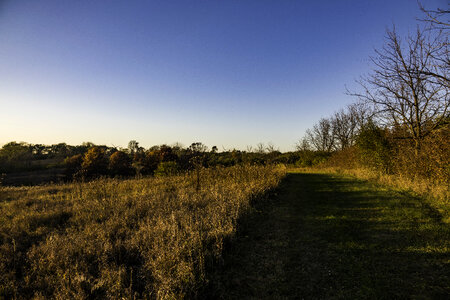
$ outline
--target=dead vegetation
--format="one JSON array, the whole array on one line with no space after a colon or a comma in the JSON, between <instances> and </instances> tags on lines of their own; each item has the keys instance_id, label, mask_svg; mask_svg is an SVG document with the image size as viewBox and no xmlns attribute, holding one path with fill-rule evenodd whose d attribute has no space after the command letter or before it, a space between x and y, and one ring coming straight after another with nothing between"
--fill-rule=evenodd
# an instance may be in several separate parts
<instances>
[{"instance_id":1,"label":"dead vegetation","mask_svg":"<svg viewBox=\"0 0 450 300\"><path fill-rule=\"evenodd\" d=\"M277 186L284 174L284 170L270 167L237 166L229 168L201 169L199 188L196 174L130 180L102 179L87 183L78 183L20 188L4 188L0 205L0 298L75 299L94 298L155 298L159 299L193 297L206 281L206 271L220 262L224 240L234 236L238 218L249 210L250 201L263 197L269 191Z\"/></svg>"}]
</instances>

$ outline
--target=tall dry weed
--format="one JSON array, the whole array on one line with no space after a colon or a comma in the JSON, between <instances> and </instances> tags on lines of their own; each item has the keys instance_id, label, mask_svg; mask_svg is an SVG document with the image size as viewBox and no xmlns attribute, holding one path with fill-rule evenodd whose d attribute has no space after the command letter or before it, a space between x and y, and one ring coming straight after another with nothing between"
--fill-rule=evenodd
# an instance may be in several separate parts
<instances>
[{"instance_id":1,"label":"tall dry weed","mask_svg":"<svg viewBox=\"0 0 450 300\"><path fill-rule=\"evenodd\" d=\"M200 175L201 183L198 187L196 174L130 180L102 179L93 182L10 189L7 200L3 200L0 205L0 297L80 299L93 298L150 298L159 299L191 297L205 284L207 270L219 261L225 240L235 233L238 218L249 210L251 200L262 196L277 186L285 171L274 167L237 166L230 168L202 169Z\"/></svg>"}]
</instances>

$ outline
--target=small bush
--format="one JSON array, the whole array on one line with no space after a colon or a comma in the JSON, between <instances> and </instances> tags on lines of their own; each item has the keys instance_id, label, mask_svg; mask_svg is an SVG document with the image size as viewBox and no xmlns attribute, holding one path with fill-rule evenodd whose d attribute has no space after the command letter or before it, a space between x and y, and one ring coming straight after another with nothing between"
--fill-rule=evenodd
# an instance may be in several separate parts
<instances>
[{"instance_id":1,"label":"small bush","mask_svg":"<svg viewBox=\"0 0 450 300\"><path fill-rule=\"evenodd\" d=\"M155 171L155 176L166 176L178 174L176 173L180 170L178 170L178 166L176 162L172 161L168 161L166 162L162 162L160 163Z\"/></svg>"},{"instance_id":2,"label":"small bush","mask_svg":"<svg viewBox=\"0 0 450 300\"><path fill-rule=\"evenodd\" d=\"M330 157L331 153L323 151L316 151L304 150L298 152L298 158L296 162L295 163L296 166L301 167L309 167L319 165L319 164L324 162Z\"/></svg>"}]
</instances>

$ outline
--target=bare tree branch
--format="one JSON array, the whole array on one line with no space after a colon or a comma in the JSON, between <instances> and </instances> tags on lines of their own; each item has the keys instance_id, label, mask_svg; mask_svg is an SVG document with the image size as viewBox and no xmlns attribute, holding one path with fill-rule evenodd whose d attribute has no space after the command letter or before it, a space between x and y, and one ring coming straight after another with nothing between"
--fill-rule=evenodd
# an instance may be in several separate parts
<instances>
[{"instance_id":1,"label":"bare tree branch","mask_svg":"<svg viewBox=\"0 0 450 300\"><path fill-rule=\"evenodd\" d=\"M449 93L448 36L439 31L438 33L417 29L416 33L402 40L394 30L387 31L386 42L382 48L375 51L375 56L371 57L374 69L369 75L361 77L358 82L361 88L361 92L348 92L352 95L373 106L379 120L390 126L402 126L408 128L409 137L416 142L416 150L420 148L421 140L433 130L448 116L449 108Z\"/></svg>"}]
</instances>

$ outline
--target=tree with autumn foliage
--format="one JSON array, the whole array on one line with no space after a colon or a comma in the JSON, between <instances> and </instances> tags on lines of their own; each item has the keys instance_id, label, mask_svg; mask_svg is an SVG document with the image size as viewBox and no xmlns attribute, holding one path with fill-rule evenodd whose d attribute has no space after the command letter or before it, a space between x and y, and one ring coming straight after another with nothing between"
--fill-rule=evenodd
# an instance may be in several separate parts
<instances>
[{"instance_id":1,"label":"tree with autumn foliage","mask_svg":"<svg viewBox=\"0 0 450 300\"><path fill-rule=\"evenodd\" d=\"M115 175L126 176L131 175L133 171L132 168L131 163L131 159L128 155L128 154L122 151L115 151L109 158L109 168L111 175Z\"/></svg>"},{"instance_id":2,"label":"tree with autumn foliage","mask_svg":"<svg viewBox=\"0 0 450 300\"><path fill-rule=\"evenodd\" d=\"M84 177L95 177L107 174L108 168L108 160L104 149L99 147L91 147L86 153L83 158L83 161L81 166Z\"/></svg>"}]
</instances>

